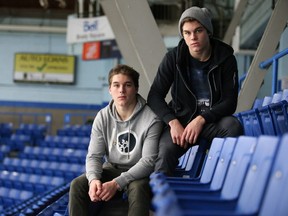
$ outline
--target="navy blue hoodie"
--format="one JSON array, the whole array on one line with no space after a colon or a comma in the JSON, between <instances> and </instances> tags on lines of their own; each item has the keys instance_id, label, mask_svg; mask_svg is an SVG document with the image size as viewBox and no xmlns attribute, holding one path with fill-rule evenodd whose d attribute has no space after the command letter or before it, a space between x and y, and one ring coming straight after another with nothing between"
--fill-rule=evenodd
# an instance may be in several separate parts
<instances>
[{"instance_id":1,"label":"navy blue hoodie","mask_svg":"<svg viewBox=\"0 0 288 216\"><path fill-rule=\"evenodd\" d=\"M149 92L147 102L154 112L167 124L172 120L176 118L180 121L183 126L186 126L190 121L196 117L197 107L197 100L187 81L188 80L189 62L188 58L190 55L188 47L183 39L181 39L178 46L167 52L159 66L156 76ZM235 112L237 106L238 90L238 72L236 59L234 55L232 47L218 40L211 38L213 57L210 69L208 73L208 80L211 98L210 109L200 115L203 116L207 123L212 123L217 121L223 117L231 115ZM167 104L165 98L171 88L172 101Z\"/></svg>"}]
</instances>

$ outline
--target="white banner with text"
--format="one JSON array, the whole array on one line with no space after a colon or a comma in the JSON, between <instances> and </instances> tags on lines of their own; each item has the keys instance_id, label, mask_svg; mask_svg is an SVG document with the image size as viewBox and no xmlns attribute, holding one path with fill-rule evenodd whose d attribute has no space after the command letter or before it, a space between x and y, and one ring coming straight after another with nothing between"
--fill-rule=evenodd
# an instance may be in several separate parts
<instances>
[{"instance_id":1,"label":"white banner with text","mask_svg":"<svg viewBox=\"0 0 288 216\"><path fill-rule=\"evenodd\" d=\"M115 37L109 22L106 16L99 16L101 17L85 18L80 18L70 17L68 18L67 35L67 43L82 43L92 41L99 41L115 39Z\"/></svg>"}]
</instances>

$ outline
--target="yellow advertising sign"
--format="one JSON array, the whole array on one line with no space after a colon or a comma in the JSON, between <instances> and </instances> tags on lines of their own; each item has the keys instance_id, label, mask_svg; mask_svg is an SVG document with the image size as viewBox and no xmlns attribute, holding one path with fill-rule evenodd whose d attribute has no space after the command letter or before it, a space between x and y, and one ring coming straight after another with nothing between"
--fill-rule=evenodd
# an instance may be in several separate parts
<instances>
[{"instance_id":1,"label":"yellow advertising sign","mask_svg":"<svg viewBox=\"0 0 288 216\"><path fill-rule=\"evenodd\" d=\"M75 56L63 55L43 54L21 53L15 53L14 70L14 81L25 81L40 82L73 83L75 75Z\"/></svg>"}]
</instances>

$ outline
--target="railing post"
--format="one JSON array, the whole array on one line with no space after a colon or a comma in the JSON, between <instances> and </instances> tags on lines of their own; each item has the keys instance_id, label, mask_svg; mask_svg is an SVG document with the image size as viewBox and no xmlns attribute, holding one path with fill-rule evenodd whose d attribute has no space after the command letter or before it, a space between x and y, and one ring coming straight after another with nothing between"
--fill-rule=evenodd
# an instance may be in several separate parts
<instances>
[{"instance_id":1,"label":"railing post","mask_svg":"<svg viewBox=\"0 0 288 216\"><path fill-rule=\"evenodd\" d=\"M272 86L272 95L276 93L278 90L278 60L279 59L275 58L273 60L273 71Z\"/></svg>"}]
</instances>

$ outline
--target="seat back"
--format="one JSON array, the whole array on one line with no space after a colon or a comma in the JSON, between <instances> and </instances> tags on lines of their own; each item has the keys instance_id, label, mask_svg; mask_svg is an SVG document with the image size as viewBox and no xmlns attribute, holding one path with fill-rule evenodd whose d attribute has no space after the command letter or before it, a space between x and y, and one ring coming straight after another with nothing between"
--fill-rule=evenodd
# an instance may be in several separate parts
<instances>
[{"instance_id":1,"label":"seat back","mask_svg":"<svg viewBox=\"0 0 288 216\"><path fill-rule=\"evenodd\" d=\"M196 178L200 179L200 171L204 169L204 165L202 165L206 163L205 157L207 159L208 155L207 154L207 150L210 157L211 161L207 162L213 166L211 163L216 163L218 159L224 140L224 138L214 138L211 144L206 141L207 140L202 140L198 141L198 145L191 147L191 151L185 168L184 171L176 171L174 175L175 176L179 177L180 176L184 178ZM210 150L208 151L209 147L210 145ZM207 175L206 178L209 178ZM211 180L211 176L210 179L209 181ZM209 172L208 169L207 172Z\"/></svg>"},{"instance_id":2,"label":"seat back","mask_svg":"<svg viewBox=\"0 0 288 216\"><path fill-rule=\"evenodd\" d=\"M247 136L253 136L253 128L252 130L253 125L250 117L250 112L252 111L248 110L250 111L244 111L240 113L242 121L243 128L244 130L244 134Z\"/></svg>"},{"instance_id":3,"label":"seat back","mask_svg":"<svg viewBox=\"0 0 288 216\"><path fill-rule=\"evenodd\" d=\"M242 213L249 214L256 213L259 208L261 199L263 195L274 160L277 151L280 138L273 136L266 136L262 135L258 139L257 145L250 164L249 169L246 175L237 206L237 210Z\"/></svg>"},{"instance_id":4,"label":"seat back","mask_svg":"<svg viewBox=\"0 0 288 216\"><path fill-rule=\"evenodd\" d=\"M191 151L188 157L185 169L183 170L187 171L190 171L195 160L197 152L198 152L199 146L200 145L196 145L195 147L194 145L191 149Z\"/></svg>"},{"instance_id":5,"label":"seat back","mask_svg":"<svg viewBox=\"0 0 288 216\"><path fill-rule=\"evenodd\" d=\"M262 131L264 131L262 122L259 114L259 110L257 109L253 110L251 110L250 117L251 118L252 130L253 136L259 136L265 133Z\"/></svg>"},{"instance_id":6,"label":"seat back","mask_svg":"<svg viewBox=\"0 0 288 216\"><path fill-rule=\"evenodd\" d=\"M263 128L263 134L268 135L276 135L275 129L275 125L274 127L271 111L269 105L263 107L259 109L258 108L259 114Z\"/></svg>"},{"instance_id":7,"label":"seat back","mask_svg":"<svg viewBox=\"0 0 288 216\"><path fill-rule=\"evenodd\" d=\"M238 138L236 138L229 137L225 139L225 142L220 155L217 165L215 169L215 173L213 176L210 188L213 190L217 190L222 188L225 177L234 151L236 145L237 139Z\"/></svg>"},{"instance_id":8,"label":"seat back","mask_svg":"<svg viewBox=\"0 0 288 216\"><path fill-rule=\"evenodd\" d=\"M214 138L212 142L210 150L209 150L207 158L206 158L202 173L200 180L201 183L207 183L211 182L216 166L219 159L220 154L222 149L225 142L225 138Z\"/></svg>"},{"instance_id":9,"label":"seat back","mask_svg":"<svg viewBox=\"0 0 288 216\"><path fill-rule=\"evenodd\" d=\"M191 147L186 151L186 153L181 157L182 163L180 167L180 163L177 167L174 172L174 176L181 177L190 177L189 174L189 170L190 172L195 159L199 146L200 145L196 145Z\"/></svg>"},{"instance_id":10,"label":"seat back","mask_svg":"<svg viewBox=\"0 0 288 216\"><path fill-rule=\"evenodd\" d=\"M236 147L230 163L226 177L223 186L221 193L221 196L225 199L234 199L238 197L244 179L253 154L257 143L257 137L244 136L240 136L237 141Z\"/></svg>"},{"instance_id":11,"label":"seat back","mask_svg":"<svg viewBox=\"0 0 288 216\"><path fill-rule=\"evenodd\" d=\"M271 113L275 128L275 133L278 135L282 135L287 132L288 132L288 114L287 112L288 102L285 100L282 101L274 104L269 105L270 109L271 109Z\"/></svg>"},{"instance_id":12,"label":"seat back","mask_svg":"<svg viewBox=\"0 0 288 216\"><path fill-rule=\"evenodd\" d=\"M288 191L288 165L287 161L288 143L288 135L287 133L282 136L280 143L279 149L277 153L270 177L267 188L260 211L259 216L268 216L275 215L282 216L287 215L288 211L288 195L287 197Z\"/></svg>"},{"instance_id":13,"label":"seat back","mask_svg":"<svg viewBox=\"0 0 288 216\"><path fill-rule=\"evenodd\" d=\"M256 98L253 104L253 105L252 109L254 109L262 107L263 101L265 99L261 98Z\"/></svg>"},{"instance_id":14,"label":"seat back","mask_svg":"<svg viewBox=\"0 0 288 216\"><path fill-rule=\"evenodd\" d=\"M258 136L264 134L263 126L261 118L260 119L259 109L261 109L261 106L258 110L257 108L241 112L242 123L243 125L244 130L244 134L247 136Z\"/></svg>"},{"instance_id":15,"label":"seat back","mask_svg":"<svg viewBox=\"0 0 288 216\"><path fill-rule=\"evenodd\" d=\"M200 145L198 146L197 152L194 159L192 167L189 173L190 177L195 178L199 178L202 168L203 170L203 165L208 154L207 153L209 149L211 146L211 142L206 141L208 140L201 139L196 142Z\"/></svg>"}]
</instances>

